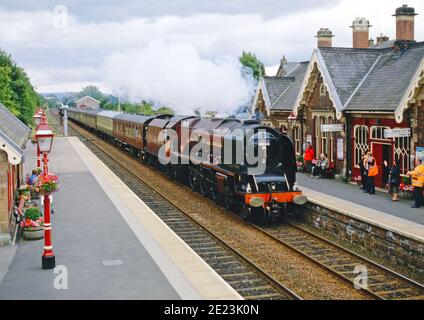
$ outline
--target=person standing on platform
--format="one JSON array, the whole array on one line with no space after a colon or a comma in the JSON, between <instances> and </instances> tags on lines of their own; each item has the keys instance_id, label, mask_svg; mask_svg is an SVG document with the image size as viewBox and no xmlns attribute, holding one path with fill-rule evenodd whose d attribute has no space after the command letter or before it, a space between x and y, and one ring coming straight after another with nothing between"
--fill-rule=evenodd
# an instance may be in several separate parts
<instances>
[{"instance_id":1,"label":"person standing on platform","mask_svg":"<svg viewBox=\"0 0 424 320\"><path fill-rule=\"evenodd\" d=\"M315 156L313 148L311 144L311 143L308 142L306 148L304 155L304 159L307 173L311 173L312 166L312 162L315 158Z\"/></svg>"},{"instance_id":2,"label":"person standing on platform","mask_svg":"<svg viewBox=\"0 0 424 320\"><path fill-rule=\"evenodd\" d=\"M387 187L389 181L390 169L389 165L387 160L384 160L383 163L383 170L382 174L383 184L384 187Z\"/></svg>"},{"instance_id":3,"label":"person standing on platform","mask_svg":"<svg viewBox=\"0 0 424 320\"><path fill-rule=\"evenodd\" d=\"M38 178L37 170L32 170L32 173L30 177L29 178L29 183L30 185L34 185Z\"/></svg>"},{"instance_id":4,"label":"person standing on platform","mask_svg":"<svg viewBox=\"0 0 424 320\"><path fill-rule=\"evenodd\" d=\"M399 201L399 197L400 177L400 160L398 159L393 162L393 166L390 171L389 183L390 187L390 193L392 196L392 201Z\"/></svg>"},{"instance_id":5,"label":"person standing on platform","mask_svg":"<svg viewBox=\"0 0 424 320\"><path fill-rule=\"evenodd\" d=\"M365 151L361 151L361 157L359 161L358 165L360 169L361 183L361 189L365 190L366 188L366 175L365 160L366 153Z\"/></svg>"},{"instance_id":6,"label":"person standing on platform","mask_svg":"<svg viewBox=\"0 0 424 320\"><path fill-rule=\"evenodd\" d=\"M412 184L414 188L414 196L415 204L411 207L414 208L419 208L424 205L423 193L424 185L424 170L423 159L418 159L417 161L417 165L414 171L410 171L406 174L412 176Z\"/></svg>"},{"instance_id":7,"label":"person standing on platform","mask_svg":"<svg viewBox=\"0 0 424 320\"><path fill-rule=\"evenodd\" d=\"M367 158L368 178L368 190L367 190L370 195L375 194L375 178L378 174L378 167L375 159L372 154L372 152L368 152Z\"/></svg>"}]
</instances>

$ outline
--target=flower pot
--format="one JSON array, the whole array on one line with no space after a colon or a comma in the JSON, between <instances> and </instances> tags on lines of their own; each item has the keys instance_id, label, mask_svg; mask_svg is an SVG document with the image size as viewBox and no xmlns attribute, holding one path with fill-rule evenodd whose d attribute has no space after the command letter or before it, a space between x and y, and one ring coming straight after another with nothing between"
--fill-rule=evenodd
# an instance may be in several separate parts
<instances>
[{"instance_id":1,"label":"flower pot","mask_svg":"<svg viewBox=\"0 0 424 320\"><path fill-rule=\"evenodd\" d=\"M44 236L44 227L42 226L38 226L40 227L25 227L23 233L25 239L28 240L38 240L43 238Z\"/></svg>"}]
</instances>

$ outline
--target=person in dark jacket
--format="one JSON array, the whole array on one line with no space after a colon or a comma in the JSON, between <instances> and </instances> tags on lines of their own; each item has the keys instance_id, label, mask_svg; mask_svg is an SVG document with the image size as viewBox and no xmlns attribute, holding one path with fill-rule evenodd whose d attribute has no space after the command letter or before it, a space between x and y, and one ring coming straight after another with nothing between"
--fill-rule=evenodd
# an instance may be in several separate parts
<instances>
[{"instance_id":1,"label":"person in dark jacket","mask_svg":"<svg viewBox=\"0 0 424 320\"><path fill-rule=\"evenodd\" d=\"M361 181L361 189L365 190L366 188L366 170L364 162L364 159L366 155L366 152L364 151L361 152L361 157L359 161L358 165L360 169Z\"/></svg>"},{"instance_id":2,"label":"person in dark jacket","mask_svg":"<svg viewBox=\"0 0 424 320\"><path fill-rule=\"evenodd\" d=\"M399 201L399 197L400 177L400 160L398 159L393 162L393 166L390 171L390 176L389 180L390 188L390 193L392 196L392 201Z\"/></svg>"},{"instance_id":3,"label":"person in dark jacket","mask_svg":"<svg viewBox=\"0 0 424 320\"><path fill-rule=\"evenodd\" d=\"M367 189L365 192L370 194L371 195L375 194L375 178L378 173L378 167L375 159L371 151L368 151L367 156L367 162L365 163L367 171L368 176L367 179Z\"/></svg>"},{"instance_id":4,"label":"person in dark jacket","mask_svg":"<svg viewBox=\"0 0 424 320\"><path fill-rule=\"evenodd\" d=\"M391 168L390 168L387 160L384 160L383 163L383 171L382 175L383 185L385 187L388 185L389 181L389 177Z\"/></svg>"}]
</instances>

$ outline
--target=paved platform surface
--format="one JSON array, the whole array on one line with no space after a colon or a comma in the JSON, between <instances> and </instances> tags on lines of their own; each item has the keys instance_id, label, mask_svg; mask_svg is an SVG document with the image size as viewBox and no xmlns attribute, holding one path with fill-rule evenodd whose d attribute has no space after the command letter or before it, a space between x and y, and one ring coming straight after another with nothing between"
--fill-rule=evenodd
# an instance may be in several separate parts
<instances>
[{"instance_id":1,"label":"paved platform surface","mask_svg":"<svg viewBox=\"0 0 424 320\"><path fill-rule=\"evenodd\" d=\"M374 195L370 195L360 190L358 186L344 183L329 179L317 179L298 173L297 180L299 186L307 197L314 202L319 204L336 210L353 217L367 221L385 228L411 237L424 242L424 208L416 209L411 209L412 200L402 200L398 202L394 202L390 200L390 195L382 192L378 192Z\"/></svg>"},{"instance_id":2,"label":"paved platform surface","mask_svg":"<svg viewBox=\"0 0 424 320\"><path fill-rule=\"evenodd\" d=\"M44 241L21 241L15 246L0 248L0 299L240 299L241 297L171 230L118 178L76 138L55 138L50 165L51 171L59 175L61 190L54 195L54 203L55 213L52 217L53 233L53 243L56 256L56 266L65 266L68 274L68 289L56 289L54 283L58 281L57 274L52 270L41 270L41 257ZM30 170L35 162L33 145L28 145L25 170Z\"/></svg>"}]
</instances>

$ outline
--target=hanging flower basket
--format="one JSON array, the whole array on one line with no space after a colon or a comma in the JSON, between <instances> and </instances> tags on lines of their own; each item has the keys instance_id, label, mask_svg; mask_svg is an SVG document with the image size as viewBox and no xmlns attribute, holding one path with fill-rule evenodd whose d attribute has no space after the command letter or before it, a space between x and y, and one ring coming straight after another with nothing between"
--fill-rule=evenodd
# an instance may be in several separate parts
<instances>
[{"instance_id":1,"label":"hanging flower basket","mask_svg":"<svg viewBox=\"0 0 424 320\"><path fill-rule=\"evenodd\" d=\"M57 191L59 187L59 183L58 178L56 175L40 175L36 183L32 187L34 191L38 193L43 195L46 194L50 194Z\"/></svg>"}]
</instances>

